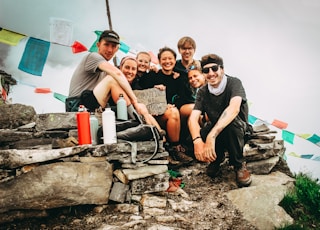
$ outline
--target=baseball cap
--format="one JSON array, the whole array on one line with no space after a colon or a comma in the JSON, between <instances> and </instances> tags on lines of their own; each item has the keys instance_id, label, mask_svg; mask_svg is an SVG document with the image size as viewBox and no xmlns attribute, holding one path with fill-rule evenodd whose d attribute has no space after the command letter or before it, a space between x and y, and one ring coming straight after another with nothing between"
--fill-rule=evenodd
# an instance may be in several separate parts
<instances>
[{"instance_id":1,"label":"baseball cap","mask_svg":"<svg viewBox=\"0 0 320 230\"><path fill-rule=\"evenodd\" d=\"M111 30L105 30L100 36L99 41L103 40L101 39L108 41L108 42L112 42L118 44L120 44L120 40L119 36L115 31Z\"/></svg>"}]
</instances>

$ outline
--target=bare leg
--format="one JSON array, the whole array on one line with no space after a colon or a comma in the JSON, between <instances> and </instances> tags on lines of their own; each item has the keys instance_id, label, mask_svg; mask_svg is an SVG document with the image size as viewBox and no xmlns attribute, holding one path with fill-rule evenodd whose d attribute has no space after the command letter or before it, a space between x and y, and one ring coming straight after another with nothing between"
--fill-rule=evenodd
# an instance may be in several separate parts
<instances>
[{"instance_id":1,"label":"bare leg","mask_svg":"<svg viewBox=\"0 0 320 230\"><path fill-rule=\"evenodd\" d=\"M180 111L181 124L181 128L180 139L183 140L184 140L188 137L189 133L188 124L187 124L190 113L191 114L193 107L194 109L194 104L186 104L182 106L179 111Z\"/></svg>"},{"instance_id":2,"label":"bare leg","mask_svg":"<svg viewBox=\"0 0 320 230\"><path fill-rule=\"evenodd\" d=\"M93 90L93 93L97 100L101 106L101 107L105 108L110 97L111 93L111 89L114 84L115 86L115 81L112 77L108 76L107 76L101 80L96 86Z\"/></svg>"},{"instance_id":3,"label":"bare leg","mask_svg":"<svg viewBox=\"0 0 320 230\"><path fill-rule=\"evenodd\" d=\"M177 142L179 141L180 131L180 117L179 110L175 107L171 107L173 108L168 108L165 112L160 118L163 124L164 123L166 127L166 129L167 135L170 142Z\"/></svg>"}]
</instances>

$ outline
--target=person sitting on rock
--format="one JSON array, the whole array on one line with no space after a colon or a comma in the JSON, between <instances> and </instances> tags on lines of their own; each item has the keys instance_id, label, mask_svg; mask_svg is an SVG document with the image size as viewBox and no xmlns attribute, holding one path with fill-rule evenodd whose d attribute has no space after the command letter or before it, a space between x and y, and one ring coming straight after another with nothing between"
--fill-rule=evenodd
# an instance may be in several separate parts
<instances>
[{"instance_id":1,"label":"person sitting on rock","mask_svg":"<svg viewBox=\"0 0 320 230\"><path fill-rule=\"evenodd\" d=\"M248 123L248 105L245 91L240 79L226 75L224 69L223 59L215 54L210 54L202 57L201 62L202 71L207 81L207 85L200 88L197 94L194 108L188 120L188 124L194 147L194 153L197 160L210 163L207 169L207 174L211 177L216 177L220 168L220 164L225 160L225 151L228 150L230 164L234 166L237 181L240 186L249 186L251 182L250 172L247 170L243 155L243 150L246 140L246 133L250 125ZM208 121L201 127L199 123L199 119L204 112L207 116Z\"/></svg>"},{"instance_id":2,"label":"person sitting on rock","mask_svg":"<svg viewBox=\"0 0 320 230\"><path fill-rule=\"evenodd\" d=\"M129 116L133 119L140 119L136 113L142 114L143 110L140 106L135 95L132 90L130 85L122 72L115 66L109 63L119 48L120 40L119 36L114 30L104 30L97 41L98 52L93 52L86 55L75 70L71 79L69 90L69 96L66 100L66 111L69 112L78 110L78 106L81 104L91 111L101 107L105 108L111 96L113 101L117 101L121 93L123 95L127 103Z\"/></svg>"}]
</instances>

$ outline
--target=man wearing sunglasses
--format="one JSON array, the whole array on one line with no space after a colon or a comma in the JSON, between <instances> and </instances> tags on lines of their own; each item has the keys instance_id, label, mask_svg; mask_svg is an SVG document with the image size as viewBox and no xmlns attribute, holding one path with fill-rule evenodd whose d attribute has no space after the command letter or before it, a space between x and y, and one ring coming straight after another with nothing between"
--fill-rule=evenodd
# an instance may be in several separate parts
<instances>
[{"instance_id":1,"label":"man wearing sunglasses","mask_svg":"<svg viewBox=\"0 0 320 230\"><path fill-rule=\"evenodd\" d=\"M194 147L194 152L195 156L199 161L210 162L207 169L207 174L211 177L216 177L220 170L220 164L225 160L225 151L229 152L229 163L234 166L236 174L236 179L240 187L249 186L251 182L250 172L247 170L243 155L243 148L245 144L248 130L250 130L250 126L248 123L248 106L245 91L240 80L237 78L226 75L224 71L223 59L215 54L210 54L202 57L201 62L202 71L208 84L198 90L194 108L189 118L188 123ZM203 112L207 115L208 120L202 128L198 121Z\"/></svg>"}]
</instances>

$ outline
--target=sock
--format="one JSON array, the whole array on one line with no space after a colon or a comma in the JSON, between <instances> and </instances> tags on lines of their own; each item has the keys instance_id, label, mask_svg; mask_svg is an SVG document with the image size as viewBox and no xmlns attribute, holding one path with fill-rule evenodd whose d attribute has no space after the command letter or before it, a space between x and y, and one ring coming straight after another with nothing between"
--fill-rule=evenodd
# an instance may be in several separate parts
<instances>
[{"instance_id":1,"label":"sock","mask_svg":"<svg viewBox=\"0 0 320 230\"><path fill-rule=\"evenodd\" d=\"M128 107L127 105L127 111L130 119L139 121L140 124L143 124L143 122L140 116L135 109L131 103Z\"/></svg>"}]
</instances>

